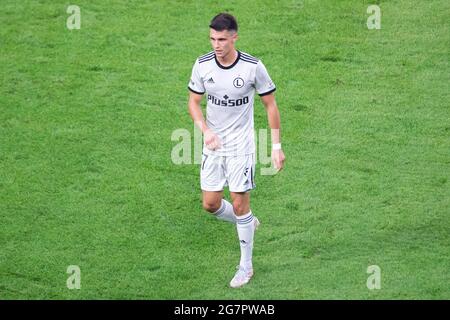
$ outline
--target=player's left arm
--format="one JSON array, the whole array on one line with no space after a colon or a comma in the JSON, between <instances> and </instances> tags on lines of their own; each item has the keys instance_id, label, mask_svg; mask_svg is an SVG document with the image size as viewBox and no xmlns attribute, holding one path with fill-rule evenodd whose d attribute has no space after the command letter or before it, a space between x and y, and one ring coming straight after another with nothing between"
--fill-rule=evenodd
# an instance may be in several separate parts
<instances>
[{"instance_id":1,"label":"player's left arm","mask_svg":"<svg viewBox=\"0 0 450 320\"><path fill-rule=\"evenodd\" d=\"M272 147L272 152L271 154L273 163L275 167L278 171L282 169L284 165L285 157L283 152L281 148L281 144L280 115L276 102L275 97L272 93L265 95L261 96L262 103L264 104L267 113L269 125L271 129Z\"/></svg>"}]
</instances>

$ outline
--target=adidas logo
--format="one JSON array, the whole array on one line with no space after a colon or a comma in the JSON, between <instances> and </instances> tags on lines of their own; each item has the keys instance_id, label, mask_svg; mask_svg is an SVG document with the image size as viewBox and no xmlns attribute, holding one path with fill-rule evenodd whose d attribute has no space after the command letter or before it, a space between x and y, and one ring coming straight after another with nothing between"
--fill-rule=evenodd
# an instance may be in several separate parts
<instances>
[{"instance_id":1,"label":"adidas logo","mask_svg":"<svg viewBox=\"0 0 450 320\"><path fill-rule=\"evenodd\" d=\"M215 83L212 77L206 81L208 82L206 83Z\"/></svg>"},{"instance_id":2,"label":"adidas logo","mask_svg":"<svg viewBox=\"0 0 450 320\"><path fill-rule=\"evenodd\" d=\"M244 176L248 176L247 175L249 168L245 168L244 172Z\"/></svg>"}]
</instances>

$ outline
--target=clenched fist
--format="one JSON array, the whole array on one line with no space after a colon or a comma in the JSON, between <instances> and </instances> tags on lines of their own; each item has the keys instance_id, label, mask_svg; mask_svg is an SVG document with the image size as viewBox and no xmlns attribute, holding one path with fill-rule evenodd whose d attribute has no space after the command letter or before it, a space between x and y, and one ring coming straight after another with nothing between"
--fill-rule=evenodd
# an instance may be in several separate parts
<instances>
[{"instance_id":1,"label":"clenched fist","mask_svg":"<svg viewBox=\"0 0 450 320\"><path fill-rule=\"evenodd\" d=\"M207 129L204 133L204 140L207 148L211 150L215 150L220 148L221 147L221 143L220 139L211 129Z\"/></svg>"}]
</instances>

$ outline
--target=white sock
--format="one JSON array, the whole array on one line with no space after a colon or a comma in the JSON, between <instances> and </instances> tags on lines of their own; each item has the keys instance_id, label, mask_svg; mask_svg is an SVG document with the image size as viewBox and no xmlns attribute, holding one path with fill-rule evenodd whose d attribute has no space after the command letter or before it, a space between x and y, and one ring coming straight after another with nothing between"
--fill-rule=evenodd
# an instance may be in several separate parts
<instances>
[{"instance_id":1,"label":"white sock","mask_svg":"<svg viewBox=\"0 0 450 320\"><path fill-rule=\"evenodd\" d=\"M252 268L252 254L254 233L255 229L254 224L254 217L251 211L243 216L236 216L237 221L236 225L240 244L241 253L240 266L247 269Z\"/></svg>"},{"instance_id":2,"label":"white sock","mask_svg":"<svg viewBox=\"0 0 450 320\"><path fill-rule=\"evenodd\" d=\"M222 199L221 206L214 214L218 219L230 222L232 223L236 223L236 218L232 204L227 201L228 200Z\"/></svg>"}]
</instances>

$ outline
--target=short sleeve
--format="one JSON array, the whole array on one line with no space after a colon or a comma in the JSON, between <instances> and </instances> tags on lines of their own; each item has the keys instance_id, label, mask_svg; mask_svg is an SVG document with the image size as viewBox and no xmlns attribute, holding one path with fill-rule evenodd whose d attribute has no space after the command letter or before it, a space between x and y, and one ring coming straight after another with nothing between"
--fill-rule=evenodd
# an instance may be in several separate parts
<instances>
[{"instance_id":1,"label":"short sleeve","mask_svg":"<svg viewBox=\"0 0 450 320\"><path fill-rule=\"evenodd\" d=\"M205 90L202 79L199 72L199 66L198 59L193 66L191 78L188 85L188 89L193 92L199 94L204 94Z\"/></svg>"},{"instance_id":2,"label":"short sleeve","mask_svg":"<svg viewBox=\"0 0 450 320\"><path fill-rule=\"evenodd\" d=\"M276 87L269 75L264 65L260 59L257 64L256 69L255 82L255 86L257 93L261 96L263 96L271 93L275 91Z\"/></svg>"}]
</instances>

